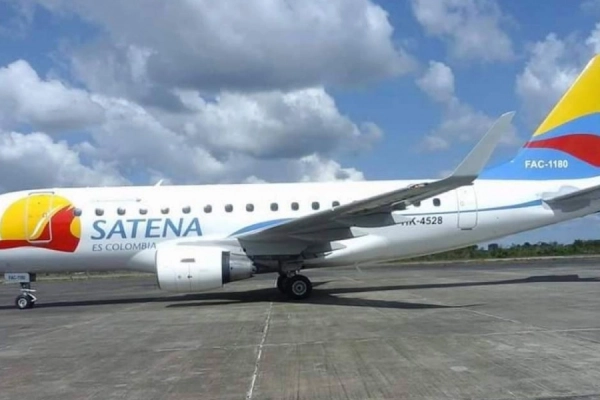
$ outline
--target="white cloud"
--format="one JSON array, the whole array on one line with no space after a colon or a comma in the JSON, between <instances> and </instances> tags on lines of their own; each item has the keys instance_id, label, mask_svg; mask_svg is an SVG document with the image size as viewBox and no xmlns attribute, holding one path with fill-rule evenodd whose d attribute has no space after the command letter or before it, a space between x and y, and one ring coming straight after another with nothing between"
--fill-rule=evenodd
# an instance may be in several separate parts
<instances>
[{"instance_id":1,"label":"white cloud","mask_svg":"<svg viewBox=\"0 0 600 400\"><path fill-rule=\"evenodd\" d=\"M159 177L171 179L175 182L192 182L196 179L203 181L211 181L217 179L219 175L226 171L225 163L217 160L204 148L193 145L186 137L167 128L143 107L124 99L109 98L98 95L94 99L105 108L106 119L103 125L89 129L95 142L93 146L85 149L85 154L91 158L114 163L127 175L134 174L138 171L145 171L155 179Z\"/></svg>"},{"instance_id":2,"label":"white cloud","mask_svg":"<svg viewBox=\"0 0 600 400\"><path fill-rule=\"evenodd\" d=\"M198 108L187 114L173 114L162 112L151 112L139 105L126 100L96 96L96 101L104 106L107 117L104 124L91 130L96 145L87 153L90 157L118 164L123 171L128 172L141 168L151 171L155 177L167 178L177 183L242 181L253 175L258 179L273 180L303 180L305 175L317 178L321 173L309 172L325 166L332 172L330 156L341 151L358 150L369 147L380 135L379 129L372 123L362 130L338 112L331 98L323 90L294 92L285 94L277 93L247 95L227 94L210 103L196 96ZM346 179L344 169L340 173L328 175L333 179ZM349 170L350 176L355 176L355 171Z\"/></svg>"},{"instance_id":3,"label":"white cloud","mask_svg":"<svg viewBox=\"0 0 600 400\"><path fill-rule=\"evenodd\" d=\"M263 179L259 178L253 175L252 175L248 177L241 183L252 184L259 184L266 183L268 182Z\"/></svg>"},{"instance_id":4,"label":"white cloud","mask_svg":"<svg viewBox=\"0 0 600 400\"><path fill-rule=\"evenodd\" d=\"M432 132L425 136L419 147L426 151L438 151L447 149L456 142L469 142L477 140L491 127L495 119L463 102L454 94L454 76L451 68L443 63L432 61L422 77L417 80L417 85L433 100L442 104L443 110L442 122ZM520 142L516 135L516 131L512 128L502 136L501 144L514 145Z\"/></svg>"},{"instance_id":5,"label":"white cloud","mask_svg":"<svg viewBox=\"0 0 600 400\"><path fill-rule=\"evenodd\" d=\"M92 90L113 95L124 95L125 91L145 101L160 101L155 97L160 94L167 103L175 100L167 96L172 87L200 90L286 90L332 84L361 84L376 79L406 72L415 67L412 58L392 41L393 29L384 10L369 0L306 0L302 1L266 0L245 1L229 0L170 1L154 0L103 1L83 0L75 3L64 0L37 0L41 4L56 13L74 13L100 27L106 34L96 41L74 51L73 61L76 73Z\"/></svg>"},{"instance_id":6,"label":"white cloud","mask_svg":"<svg viewBox=\"0 0 600 400\"><path fill-rule=\"evenodd\" d=\"M55 57L70 68L64 75L77 80L76 84L62 78L40 77L26 61L18 61L0 70L0 130L36 130L52 133L74 131L67 142L47 141L48 149L65 158L82 179L78 180L63 171L64 183L119 181L126 177L137 183L154 183L162 178L167 183L201 183L364 179L361 171L341 165L333 159L341 153L355 153L370 149L383 135L373 122L356 122L342 114L324 87L328 85L362 85L373 80L404 73L415 66L414 60L392 41L393 29L384 10L369 0L345 0L289 2L282 0L231 1L160 1L156 0L102 1L31 0L12 4L24 7L23 15L35 22L33 4L41 4L58 18L76 16L91 24L98 36L74 40L66 37ZM40 134L20 137L22 143L35 140L41 146ZM36 186L42 181L31 174L22 184ZM59 179L40 174L50 183Z\"/></svg>"},{"instance_id":7,"label":"white cloud","mask_svg":"<svg viewBox=\"0 0 600 400\"><path fill-rule=\"evenodd\" d=\"M436 101L441 102L448 102L454 97L454 75L450 67L440 62L430 61L429 68L422 77L417 80L418 86L429 96Z\"/></svg>"},{"instance_id":8,"label":"white cloud","mask_svg":"<svg viewBox=\"0 0 600 400\"><path fill-rule=\"evenodd\" d=\"M575 34L562 38L552 33L548 35L542 40L535 43L529 48L529 57L522 72L517 76L515 90L520 99L527 114L530 126L539 124L575 79L592 56L600 50L600 23L587 37L583 39Z\"/></svg>"},{"instance_id":9,"label":"white cloud","mask_svg":"<svg viewBox=\"0 0 600 400\"><path fill-rule=\"evenodd\" d=\"M585 0L580 4L580 8L582 12L587 13L593 13L597 14L600 13L600 0Z\"/></svg>"},{"instance_id":10,"label":"white cloud","mask_svg":"<svg viewBox=\"0 0 600 400\"><path fill-rule=\"evenodd\" d=\"M51 137L43 133L37 132L26 134L0 131L0 169L3 173L0 183L0 191L4 191L59 186L87 186L128 184L127 180L108 164L100 162L96 162L89 166L83 164L78 152L64 141L55 142Z\"/></svg>"},{"instance_id":11,"label":"white cloud","mask_svg":"<svg viewBox=\"0 0 600 400\"><path fill-rule=\"evenodd\" d=\"M26 61L20 60L0 69L0 127L18 123L32 125L34 129L38 129L46 131L56 131L75 130L90 126L101 122L104 117L102 108L92 100L86 91L70 87L57 80L42 80Z\"/></svg>"},{"instance_id":12,"label":"white cloud","mask_svg":"<svg viewBox=\"0 0 600 400\"><path fill-rule=\"evenodd\" d=\"M353 168L344 168L338 163L332 160L323 159L314 154L303 158L299 160L299 171L301 174L300 181L357 181L364 180L364 176L363 173Z\"/></svg>"},{"instance_id":13,"label":"white cloud","mask_svg":"<svg viewBox=\"0 0 600 400\"><path fill-rule=\"evenodd\" d=\"M18 104L15 110L36 110L24 112L11 112L6 115L22 114L32 120L32 115L45 116L37 119L40 126L74 126L73 118L78 115L84 134L92 139L69 147L65 142L48 143L48 149L60 156L76 151L94 164L88 170L97 172L96 181L102 176L134 176L151 184L163 178L168 183L195 183L236 182L259 179L272 181L318 179L360 179L363 175L353 169L345 169L331 159L333 154L366 150L382 135L376 124L366 123L359 126L339 113L334 101L322 88L317 88L286 92L275 91L247 94L224 92L212 100L206 100L194 91L177 91L176 93L189 110L185 113L175 113L167 110L141 106L133 101L70 88L55 81L41 79L27 63L23 61L1 71L27 71L11 74L13 87L25 86L29 96L21 96L19 91L4 89L0 93L7 104ZM72 112L66 109L68 102L82 99L91 109L74 107ZM17 126L21 122L6 118L1 122L4 129ZM88 171L75 168L85 181L91 181ZM36 144L42 144L39 136L23 136L20 143L37 138ZM86 118L89 114L94 116L97 107L102 119ZM56 105L48 100L49 94L56 100ZM105 165L111 165L115 170L107 171ZM63 182L77 184L75 180L67 179Z\"/></svg>"},{"instance_id":14,"label":"white cloud","mask_svg":"<svg viewBox=\"0 0 600 400\"><path fill-rule=\"evenodd\" d=\"M421 143L421 148L430 151L436 151L448 149L450 146L449 140L441 136L439 130L435 132L425 136Z\"/></svg>"},{"instance_id":15,"label":"white cloud","mask_svg":"<svg viewBox=\"0 0 600 400\"><path fill-rule=\"evenodd\" d=\"M182 118L180 113L162 118L172 129L186 133L187 137L219 154L234 152L260 158L297 158L313 153L328 154L336 150L362 150L370 148L383 135L375 124L369 123L358 126L340 114L333 99L321 87L283 93L279 91L264 92L245 95L225 92L218 96L214 102L206 102L196 95L194 103L188 93L183 101L195 114L190 118Z\"/></svg>"},{"instance_id":16,"label":"white cloud","mask_svg":"<svg viewBox=\"0 0 600 400\"><path fill-rule=\"evenodd\" d=\"M465 60L502 61L513 59L514 55L510 37L501 29L501 23L504 17L498 5L495 0L412 0L413 13L418 21L423 27L427 34L445 39L449 46L450 54L454 57Z\"/></svg>"}]
</instances>

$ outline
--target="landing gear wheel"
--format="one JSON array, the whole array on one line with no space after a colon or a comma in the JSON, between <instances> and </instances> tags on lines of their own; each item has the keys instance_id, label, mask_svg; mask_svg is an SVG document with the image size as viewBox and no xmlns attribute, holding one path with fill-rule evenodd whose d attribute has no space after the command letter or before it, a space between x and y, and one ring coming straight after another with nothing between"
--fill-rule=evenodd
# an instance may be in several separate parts
<instances>
[{"instance_id":1,"label":"landing gear wheel","mask_svg":"<svg viewBox=\"0 0 600 400\"><path fill-rule=\"evenodd\" d=\"M277 279L276 284L277 288L281 293L286 294L286 282L288 278L286 275L279 275Z\"/></svg>"},{"instance_id":2,"label":"landing gear wheel","mask_svg":"<svg viewBox=\"0 0 600 400\"><path fill-rule=\"evenodd\" d=\"M309 297L312 291L312 284L310 280L306 277L302 275L296 275L287 278L285 282L286 294L292 299L296 300L305 299Z\"/></svg>"},{"instance_id":3,"label":"landing gear wheel","mask_svg":"<svg viewBox=\"0 0 600 400\"><path fill-rule=\"evenodd\" d=\"M34 302L30 295L24 294L22 294L16 297L15 303L17 307L18 308L22 310L25 309L31 308L34 306Z\"/></svg>"}]
</instances>

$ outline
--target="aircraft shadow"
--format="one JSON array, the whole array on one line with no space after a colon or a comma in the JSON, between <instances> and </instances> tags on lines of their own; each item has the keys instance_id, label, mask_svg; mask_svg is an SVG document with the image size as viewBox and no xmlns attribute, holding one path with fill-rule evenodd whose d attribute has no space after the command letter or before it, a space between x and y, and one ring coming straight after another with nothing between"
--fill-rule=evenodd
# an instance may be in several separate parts
<instances>
[{"instance_id":1,"label":"aircraft shadow","mask_svg":"<svg viewBox=\"0 0 600 400\"><path fill-rule=\"evenodd\" d=\"M557 275L531 276L526 278L494 281L401 285L354 287L332 288L318 288L331 281L313 282L313 294L309 299L297 302L291 301L271 286L247 291L233 292L222 291L172 296L153 296L125 298L53 302L46 303L42 302L38 303L35 308L42 308L92 306L146 303L173 303L166 306L167 308L196 307L249 303L272 302L297 304L297 303L327 305L404 309L428 309L461 308L473 306L477 304L463 305L449 305L353 298L335 296L341 294L363 293L374 292L425 289L504 285L525 284L544 282L581 282L600 282L600 278L581 278L575 274L569 275ZM15 309L11 306L0 306L0 310Z\"/></svg>"}]
</instances>

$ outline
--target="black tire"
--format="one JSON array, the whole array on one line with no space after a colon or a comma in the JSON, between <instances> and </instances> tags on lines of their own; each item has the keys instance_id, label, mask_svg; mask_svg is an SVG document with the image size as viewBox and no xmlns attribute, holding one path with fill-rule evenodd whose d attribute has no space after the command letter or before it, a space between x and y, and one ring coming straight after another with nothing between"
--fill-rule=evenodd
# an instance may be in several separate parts
<instances>
[{"instance_id":1,"label":"black tire","mask_svg":"<svg viewBox=\"0 0 600 400\"><path fill-rule=\"evenodd\" d=\"M28 309L33 307L33 302L30 296L23 294L22 294L16 297L15 304L17 308L22 310L24 309Z\"/></svg>"},{"instance_id":2,"label":"black tire","mask_svg":"<svg viewBox=\"0 0 600 400\"><path fill-rule=\"evenodd\" d=\"M276 286L277 288L281 293L286 294L286 286L287 276L285 275L281 275L277 277Z\"/></svg>"},{"instance_id":3,"label":"black tire","mask_svg":"<svg viewBox=\"0 0 600 400\"><path fill-rule=\"evenodd\" d=\"M288 278L285 285L286 289L286 293L290 298L294 300L298 300L305 299L309 297L312 291L312 284L310 280L306 277L302 275L295 275Z\"/></svg>"}]
</instances>

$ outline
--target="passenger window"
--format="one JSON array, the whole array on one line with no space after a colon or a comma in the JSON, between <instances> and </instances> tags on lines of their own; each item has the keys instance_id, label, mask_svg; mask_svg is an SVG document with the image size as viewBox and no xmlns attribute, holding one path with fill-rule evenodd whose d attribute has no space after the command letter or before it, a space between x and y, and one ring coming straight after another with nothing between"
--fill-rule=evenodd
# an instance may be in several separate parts
<instances>
[{"instance_id":1,"label":"passenger window","mask_svg":"<svg viewBox=\"0 0 600 400\"><path fill-rule=\"evenodd\" d=\"M414 204L413 205L416 207L420 207L421 203L420 201L416 201L412 203Z\"/></svg>"},{"instance_id":2,"label":"passenger window","mask_svg":"<svg viewBox=\"0 0 600 400\"><path fill-rule=\"evenodd\" d=\"M291 205L291 209L295 211L299 210L299 204L296 202L292 202Z\"/></svg>"},{"instance_id":3,"label":"passenger window","mask_svg":"<svg viewBox=\"0 0 600 400\"><path fill-rule=\"evenodd\" d=\"M232 212L233 210L233 206L231 204L227 204L225 207L225 211L228 212Z\"/></svg>"},{"instance_id":4,"label":"passenger window","mask_svg":"<svg viewBox=\"0 0 600 400\"><path fill-rule=\"evenodd\" d=\"M125 214L126 210L123 208L121 207L117 209L117 214L122 216L123 215Z\"/></svg>"},{"instance_id":5,"label":"passenger window","mask_svg":"<svg viewBox=\"0 0 600 400\"><path fill-rule=\"evenodd\" d=\"M190 206L186 206L182 208L182 212L185 214L189 214L191 212L191 208Z\"/></svg>"},{"instance_id":6,"label":"passenger window","mask_svg":"<svg viewBox=\"0 0 600 400\"><path fill-rule=\"evenodd\" d=\"M212 206L210 205L206 205L204 208L204 212L207 213L211 213L212 211Z\"/></svg>"},{"instance_id":7,"label":"passenger window","mask_svg":"<svg viewBox=\"0 0 600 400\"><path fill-rule=\"evenodd\" d=\"M81 216L82 214L82 210L79 208L74 208L73 211L73 215L76 216Z\"/></svg>"},{"instance_id":8,"label":"passenger window","mask_svg":"<svg viewBox=\"0 0 600 400\"><path fill-rule=\"evenodd\" d=\"M338 201L333 201L332 203L332 207L336 207L340 206L340 202Z\"/></svg>"},{"instance_id":9,"label":"passenger window","mask_svg":"<svg viewBox=\"0 0 600 400\"><path fill-rule=\"evenodd\" d=\"M440 199L436 198L434 198L433 201L433 205L437 207L438 207L442 204L441 203Z\"/></svg>"},{"instance_id":10,"label":"passenger window","mask_svg":"<svg viewBox=\"0 0 600 400\"><path fill-rule=\"evenodd\" d=\"M169 209L167 206L166 208L162 208L161 211L162 214L167 214L169 213Z\"/></svg>"},{"instance_id":11,"label":"passenger window","mask_svg":"<svg viewBox=\"0 0 600 400\"><path fill-rule=\"evenodd\" d=\"M392 207L393 210L395 211L399 211L406 210L406 204L403 202L399 202L401 203L394 204Z\"/></svg>"},{"instance_id":12,"label":"passenger window","mask_svg":"<svg viewBox=\"0 0 600 400\"><path fill-rule=\"evenodd\" d=\"M278 204L276 203L271 203L270 207L271 211L277 211L278 209Z\"/></svg>"},{"instance_id":13,"label":"passenger window","mask_svg":"<svg viewBox=\"0 0 600 400\"><path fill-rule=\"evenodd\" d=\"M99 208L98 207L95 211L95 214L98 216L102 216L104 214L104 210Z\"/></svg>"},{"instance_id":14,"label":"passenger window","mask_svg":"<svg viewBox=\"0 0 600 400\"><path fill-rule=\"evenodd\" d=\"M247 204L246 207L246 211L249 212L253 212L254 210L254 205L252 204Z\"/></svg>"},{"instance_id":15,"label":"passenger window","mask_svg":"<svg viewBox=\"0 0 600 400\"><path fill-rule=\"evenodd\" d=\"M144 208L140 208L139 211L140 214L143 215L147 214L148 210Z\"/></svg>"},{"instance_id":16,"label":"passenger window","mask_svg":"<svg viewBox=\"0 0 600 400\"><path fill-rule=\"evenodd\" d=\"M313 210L317 210L321 207L320 206L319 202L312 202L312 204L311 205Z\"/></svg>"}]
</instances>

